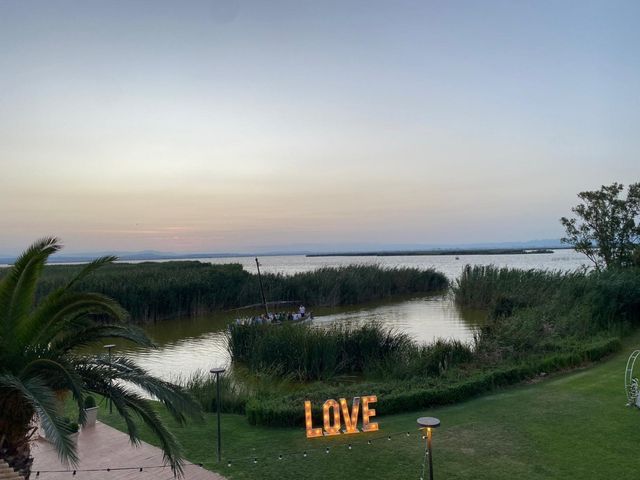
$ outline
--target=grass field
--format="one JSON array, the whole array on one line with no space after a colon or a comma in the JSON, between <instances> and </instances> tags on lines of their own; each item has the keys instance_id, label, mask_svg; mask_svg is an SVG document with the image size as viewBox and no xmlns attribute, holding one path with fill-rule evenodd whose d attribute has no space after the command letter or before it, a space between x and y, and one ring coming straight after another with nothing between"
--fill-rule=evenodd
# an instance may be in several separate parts
<instances>
[{"instance_id":1,"label":"grass field","mask_svg":"<svg viewBox=\"0 0 640 480\"><path fill-rule=\"evenodd\" d=\"M442 427L434 432L434 465L437 478L456 479L563 479L572 478L595 479L640 479L640 464L637 459L639 443L640 411L626 407L623 389L623 372L628 354L640 345L640 332L625 340L622 352L599 364L582 370L552 376L538 383L515 387L452 406L379 418L381 432L306 440L304 429L276 429L250 426L242 415L223 415L223 463L215 463L216 433L215 415L208 414L204 423L172 428L184 447L189 461L200 462L231 479L312 479L335 478L420 479L424 445L416 429L416 418L425 414L441 418ZM124 428L118 417L110 417L102 410L101 419L118 428ZM367 438L384 437L367 446ZM308 454L306 458L301 454L285 455L306 450ZM391 440L386 440L386 434L397 433ZM144 438L153 443L152 437L145 432ZM226 466L230 458L232 467ZM351 441L352 449L346 447Z\"/></svg>"}]
</instances>

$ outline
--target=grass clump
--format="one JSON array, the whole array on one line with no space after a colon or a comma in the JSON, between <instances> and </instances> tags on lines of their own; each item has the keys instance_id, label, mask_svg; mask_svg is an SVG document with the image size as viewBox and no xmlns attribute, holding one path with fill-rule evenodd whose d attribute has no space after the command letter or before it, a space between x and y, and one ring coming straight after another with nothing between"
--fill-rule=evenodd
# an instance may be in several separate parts
<instances>
[{"instance_id":1,"label":"grass clump","mask_svg":"<svg viewBox=\"0 0 640 480\"><path fill-rule=\"evenodd\" d=\"M380 367L388 360L409 359L409 351L415 347L408 335L383 328L380 324L373 323L354 328L335 325L329 328L315 328L309 325L284 324L279 326L261 325L231 325L228 334L228 347L233 360L244 365L252 372L269 372L281 375L289 375L301 382L332 379L342 376L361 375L371 363Z\"/></svg>"}]
</instances>

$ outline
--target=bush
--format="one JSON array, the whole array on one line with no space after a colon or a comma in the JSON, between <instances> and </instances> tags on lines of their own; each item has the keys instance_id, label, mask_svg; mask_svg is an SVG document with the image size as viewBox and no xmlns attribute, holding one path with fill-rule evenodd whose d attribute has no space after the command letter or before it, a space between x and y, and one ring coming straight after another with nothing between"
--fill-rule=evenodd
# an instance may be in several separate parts
<instances>
[{"instance_id":1,"label":"bush","mask_svg":"<svg viewBox=\"0 0 640 480\"><path fill-rule=\"evenodd\" d=\"M94 397L90 395L89 395L84 398L84 408L87 409L94 408L97 406L96 401Z\"/></svg>"},{"instance_id":2,"label":"bush","mask_svg":"<svg viewBox=\"0 0 640 480\"><path fill-rule=\"evenodd\" d=\"M74 433L78 432L80 427L78 423L73 421L68 417L63 417L62 420L62 424L63 422L65 428L68 432L73 434Z\"/></svg>"}]
</instances>

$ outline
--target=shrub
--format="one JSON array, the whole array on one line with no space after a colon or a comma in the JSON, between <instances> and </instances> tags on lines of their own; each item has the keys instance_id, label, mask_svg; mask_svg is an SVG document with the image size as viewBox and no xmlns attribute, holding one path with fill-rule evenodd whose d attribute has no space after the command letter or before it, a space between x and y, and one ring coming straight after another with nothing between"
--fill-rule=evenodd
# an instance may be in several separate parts
<instances>
[{"instance_id":1,"label":"shrub","mask_svg":"<svg viewBox=\"0 0 640 480\"><path fill-rule=\"evenodd\" d=\"M94 397L90 395L89 395L84 398L84 408L86 409L95 408L96 406L96 401Z\"/></svg>"}]
</instances>

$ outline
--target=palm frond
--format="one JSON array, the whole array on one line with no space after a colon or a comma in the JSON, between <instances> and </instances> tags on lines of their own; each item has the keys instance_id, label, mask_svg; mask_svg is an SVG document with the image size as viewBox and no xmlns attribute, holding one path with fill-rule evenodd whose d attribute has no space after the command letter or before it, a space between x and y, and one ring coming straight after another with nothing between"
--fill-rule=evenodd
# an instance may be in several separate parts
<instances>
[{"instance_id":1,"label":"palm frond","mask_svg":"<svg viewBox=\"0 0 640 480\"><path fill-rule=\"evenodd\" d=\"M62 353L66 353L79 347L90 345L106 338L121 338L142 346L151 347L155 346L142 329L132 325L125 324L121 325L94 325L82 328L68 333L58 338L51 343L51 349Z\"/></svg>"},{"instance_id":2,"label":"palm frond","mask_svg":"<svg viewBox=\"0 0 640 480\"><path fill-rule=\"evenodd\" d=\"M33 244L18 258L8 274L3 279L0 283L0 328L5 339L12 338L16 326L19 322L29 311L33 305L36 283L49 256L61 248L57 238L51 237L41 239ZM11 348L11 343L5 342L6 347Z\"/></svg>"},{"instance_id":3,"label":"palm frond","mask_svg":"<svg viewBox=\"0 0 640 480\"><path fill-rule=\"evenodd\" d=\"M107 296L96 293L80 293L70 292L59 297L52 303L45 302L24 322L20 332L20 341L35 343L50 343L64 328L64 321L74 319L84 315L99 314L105 315L113 321L123 321L128 318L128 314L118 302Z\"/></svg>"},{"instance_id":4,"label":"palm frond","mask_svg":"<svg viewBox=\"0 0 640 480\"><path fill-rule=\"evenodd\" d=\"M104 266L112 263L118 260L118 256L104 256L96 259L90 262L74 277L73 277L65 287L62 288L65 290L69 290L79 282L95 271Z\"/></svg>"},{"instance_id":5,"label":"palm frond","mask_svg":"<svg viewBox=\"0 0 640 480\"><path fill-rule=\"evenodd\" d=\"M125 422L131 443L136 444L140 442L139 431L136 423L132 417L131 413L135 413L152 432L160 442L160 446L163 451L163 460L169 464L176 475L183 475L183 463L182 448L175 437L165 426L153 408L153 402L143 398L138 394L118 383L112 383L109 376L104 373L109 370L106 364L93 364L87 363L84 368L83 374L88 390L110 399L118 412Z\"/></svg>"},{"instance_id":6,"label":"palm frond","mask_svg":"<svg viewBox=\"0 0 640 480\"><path fill-rule=\"evenodd\" d=\"M60 388L65 388L71 391L74 399L78 407L78 423L84 424L86 417L84 407L83 384L82 379L78 373L74 371L71 365L66 364L62 357L57 356L56 360L47 358L38 358L28 363L22 370L19 375L22 379L28 377L30 373L37 372L41 375L44 371L48 373L47 380L48 385L55 385Z\"/></svg>"},{"instance_id":7,"label":"palm frond","mask_svg":"<svg viewBox=\"0 0 640 480\"><path fill-rule=\"evenodd\" d=\"M162 380L155 377L126 357L118 356L109 360L103 357L95 357L91 359L84 358L76 366L81 376L85 375L85 370L99 371L101 376L112 381L123 381L135 385L159 401L164 405L175 420L182 424L186 421L188 416L194 419L202 419L202 411L200 405L186 390L179 386Z\"/></svg>"},{"instance_id":8,"label":"palm frond","mask_svg":"<svg viewBox=\"0 0 640 480\"><path fill-rule=\"evenodd\" d=\"M135 412L144 423L154 434L158 440L162 449L164 462L169 464L175 475L182 476L183 472L184 462L182 452L182 448L175 436L167 429L154 409L151 401L147 400L132 392L124 389L119 389L119 395L113 395L115 404Z\"/></svg>"},{"instance_id":9,"label":"palm frond","mask_svg":"<svg viewBox=\"0 0 640 480\"><path fill-rule=\"evenodd\" d=\"M164 405L177 422L183 424L186 420L186 415L195 419L202 419L202 413L200 404L184 389L178 385L164 381L151 375L128 358L119 356L119 357L112 358L111 362L103 358L97 359L97 362L106 366L112 370L119 380L129 382L137 386L164 404Z\"/></svg>"}]
</instances>

